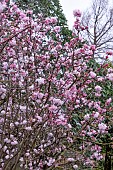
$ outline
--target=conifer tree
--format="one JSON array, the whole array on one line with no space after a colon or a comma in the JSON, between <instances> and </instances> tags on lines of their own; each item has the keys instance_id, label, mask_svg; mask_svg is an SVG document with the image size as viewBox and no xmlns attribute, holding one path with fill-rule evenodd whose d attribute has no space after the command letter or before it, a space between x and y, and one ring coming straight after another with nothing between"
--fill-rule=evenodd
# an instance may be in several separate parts
<instances>
[{"instance_id":1,"label":"conifer tree","mask_svg":"<svg viewBox=\"0 0 113 170\"><path fill-rule=\"evenodd\" d=\"M72 37L72 32L68 27L66 18L63 12L62 7L59 1L60 0L15 0L15 1L19 6L21 8L24 10L31 9L35 15L36 16L38 15L36 14L42 13L44 17L57 17L58 22L57 25L61 26L61 30L63 34L64 37L62 38L64 39L63 42L65 42L70 37Z\"/></svg>"}]
</instances>

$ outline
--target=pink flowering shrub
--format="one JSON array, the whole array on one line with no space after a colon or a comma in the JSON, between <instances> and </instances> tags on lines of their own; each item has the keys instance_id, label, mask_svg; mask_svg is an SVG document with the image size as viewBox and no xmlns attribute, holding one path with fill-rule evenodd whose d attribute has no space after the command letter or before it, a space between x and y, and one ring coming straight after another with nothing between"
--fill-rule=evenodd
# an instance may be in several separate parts
<instances>
[{"instance_id":1,"label":"pink flowering shrub","mask_svg":"<svg viewBox=\"0 0 113 170\"><path fill-rule=\"evenodd\" d=\"M65 166L69 163L75 169L82 165L85 166L95 166L95 160L100 160L103 158L101 153L102 149L99 145L99 139L106 134L109 127L106 121L107 112L108 113L112 111L111 104L112 106L111 94L106 97L105 100L100 99L102 94L104 96L103 85L107 80L112 86L112 79L109 78L112 71L108 71L100 76L98 69L96 70L88 66L94 49L86 44L83 44L82 38L76 36L68 42L62 45L62 36L60 33L60 27L55 25L57 21L55 17L43 19L40 14L37 19L32 19L32 12L27 11L26 14L22 11L14 4L9 8L4 5L0 14L0 68L1 73L0 76L0 153L0 168L7 170L9 169L14 170L19 166L23 169L36 170L53 169L59 166ZM78 30L77 23L80 25L79 20L76 20L76 25L74 23L74 28ZM52 39L54 33L57 39ZM101 94L98 97L95 93ZM67 153L72 153L69 157ZM78 46L82 43L82 47ZM80 15L78 10L77 15ZM73 153L73 146L75 148ZM88 151L91 153L87 155ZM97 149L95 153L95 148Z\"/></svg>"}]
</instances>

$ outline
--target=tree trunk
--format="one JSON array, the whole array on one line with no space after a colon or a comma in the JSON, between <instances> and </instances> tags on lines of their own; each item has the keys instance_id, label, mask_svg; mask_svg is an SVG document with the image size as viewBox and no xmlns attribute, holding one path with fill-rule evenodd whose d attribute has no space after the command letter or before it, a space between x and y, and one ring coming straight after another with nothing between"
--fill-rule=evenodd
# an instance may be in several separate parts
<instances>
[{"instance_id":1,"label":"tree trunk","mask_svg":"<svg viewBox=\"0 0 113 170\"><path fill-rule=\"evenodd\" d=\"M110 150L111 150L109 145L107 145L106 148L105 163L104 164L104 170L112 170L111 167L111 161Z\"/></svg>"}]
</instances>

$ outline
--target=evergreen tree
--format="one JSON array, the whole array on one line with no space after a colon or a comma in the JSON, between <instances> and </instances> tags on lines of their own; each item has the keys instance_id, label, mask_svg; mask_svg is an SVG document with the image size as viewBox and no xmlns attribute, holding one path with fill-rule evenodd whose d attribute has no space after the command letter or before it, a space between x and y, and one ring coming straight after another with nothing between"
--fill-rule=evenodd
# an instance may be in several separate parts
<instances>
[{"instance_id":1,"label":"evergreen tree","mask_svg":"<svg viewBox=\"0 0 113 170\"><path fill-rule=\"evenodd\" d=\"M62 31L64 38L63 36L64 41L62 42L65 42L70 37L72 37L72 32L68 27L66 18L63 12L62 7L59 1L60 0L15 0L16 2L19 6L21 8L24 10L30 9L34 11L33 12L37 17L37 14L42 13L44 17L57 17L58 21L57 25L61 26Z\"/></svg>"}]
</instances>

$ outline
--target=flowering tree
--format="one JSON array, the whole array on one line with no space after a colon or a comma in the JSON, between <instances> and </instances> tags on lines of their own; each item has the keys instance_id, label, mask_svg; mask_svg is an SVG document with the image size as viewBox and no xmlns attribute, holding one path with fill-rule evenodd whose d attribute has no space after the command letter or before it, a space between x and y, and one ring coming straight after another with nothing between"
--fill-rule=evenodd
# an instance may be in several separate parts
<instances>
[{"instance_id":1,"label":"flowering tree","mask_svg":"<svg viewBox=\"0 0 113 170\"><path fill-rule=\"evenodd\" d=\"M0 3L0 59L1 63L0 68L1 73L0 78L0 168L6 170L10 169L14 170L19 167L26 169L33 170L55 169L59 167L70 168L93 167L96 165L96 161L103 159L102 152L102 146L107 144L103 140L108 132L109 126L105 119L110 119L109 122L112 122L112 98L111 100L112 93L104 96L104 84L108 83L110 89L113 81L113 69L108 69L104 66L100 66L95 69L90 67L89 64L94 50L94 46L89 46L83 43L81 38L74 32L75 38L62 45L62 36L60 33L60 27L56 25L57 21L55 17L43 19L40 14L37 19L32 20L32 12L27 10L26 14L13 3L10 8L6 6L5 2ZM76 19L74 26L77 32L83 29L79 22L80 12L75 10L74 12ZM112 138L109 137L110 143L112 143ZM56 40L51 38L56 35ZM81 48L79 45L83 44Z\"/></svg>"}]
</instances>

